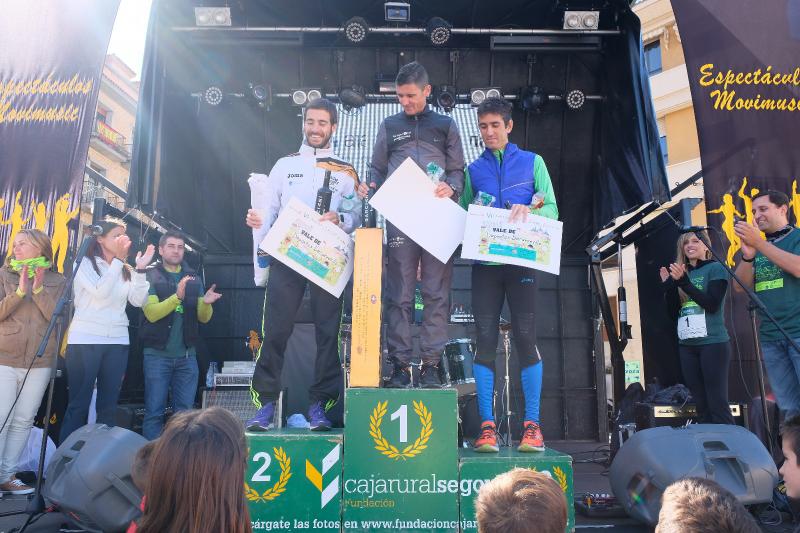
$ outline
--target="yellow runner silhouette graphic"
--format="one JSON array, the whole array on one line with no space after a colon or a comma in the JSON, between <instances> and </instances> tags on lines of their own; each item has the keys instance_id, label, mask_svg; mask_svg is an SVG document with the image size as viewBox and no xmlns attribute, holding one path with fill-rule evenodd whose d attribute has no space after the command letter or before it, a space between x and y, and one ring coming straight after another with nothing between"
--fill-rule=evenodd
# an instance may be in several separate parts
<instances>
[{"instance_id":1,"label":"yellow runner silhouette graphic","mask_svg":"<svg viewBox=\"0 0 800 533\"><path fill-rule=\"evenodd\" d=\"M53 212L53 234L52 238L53 256L59 272L63 272L63 266L68 248L69 242L69 238L68 225L69 221L79 213L81 207L76 207L73 211L69 212L70 194L66 193L60 198L56 202Z\"/></svg>"},{"instance_id":2,"label":"yellow runner silhouette graphic","mask_svg":"<svg viewBox=\"0 0 800 533\"><path fill-rule=\"evenodd\" d=\"M741 241L734 231L734 227L736 220L736 216L743 218L745 217L739 212L733 202L733 196L729 193L723 194L722 204L719 208L707 211L708 215L717 213L723 215L722 229L729 241L726 263L730 266L734 266L734 256L741 246Z\"/></svg>"},{"instance_id":3,"label":"yellow runner silhouette graphic","mask_svg":"<svg viewBox=\"0 0 800 533\"><path fill-rule=\"evenodd\" d=\"M11 224L11 231L9 236L6 257L10 256L12 252L13 242L17 234L30 219L30 217L23 220L23 208L20 203L21 191L17 191L15 199L15 203L10 217L4 224Z\"/></svg>"}]
</instances>

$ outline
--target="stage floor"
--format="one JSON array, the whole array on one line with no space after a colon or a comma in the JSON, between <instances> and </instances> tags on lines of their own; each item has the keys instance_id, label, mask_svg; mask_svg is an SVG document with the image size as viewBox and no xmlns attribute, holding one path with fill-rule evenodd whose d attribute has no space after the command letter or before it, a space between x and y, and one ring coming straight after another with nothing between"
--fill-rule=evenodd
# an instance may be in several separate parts
<instances>
[{"instance_id":1,"label":"stage floor","mask_svg":"<svg viewBox=\"0 0 800 533\"><path fill-rule=\"evenodd\" d=\"M576 497L584 493L611 493L606 466L591 461L595 459L600 461L605 456L603 443L579 441L547 441L548 445L573 457L574 479L574 490ZM576 531L602 530L617 533L646 533L652 530L630 518L589 518L582 515L576 509ZM52 513L41 518L26 530L31 533L56 533L61 531L60 526L67 523L61 513ZM24 509L27 502L26 497L6 496L0 499L0 513ZM23 524L26 517L0 517L0 532L5 533ZM764 526L762 531L769 532L793 531L790 525L770 527ZM63 531L77 532L81 531L67 527Z\"/></svg>"}]
</instances>

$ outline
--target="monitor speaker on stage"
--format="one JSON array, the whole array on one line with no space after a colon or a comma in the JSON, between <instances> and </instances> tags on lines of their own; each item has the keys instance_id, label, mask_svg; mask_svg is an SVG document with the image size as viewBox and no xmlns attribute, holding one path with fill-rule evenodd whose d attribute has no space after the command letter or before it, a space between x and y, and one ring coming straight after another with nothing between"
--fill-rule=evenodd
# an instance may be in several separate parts
<instances>
[{"instance_id":1,"label":"monitor speaker on stage","mask_svg":"<svg viewBox=\"0 0 800 533\"><path fill-rule=\"evenodd\" d=\"M770 454L756 436L744 428L733 425L697 424L679 428L659 427L637 432L622 446L616 455L610 469L610 482L613 492L630 516L652 526L657 523L663 491L674 481L688 477L698 477L712 480L728 490L744 505L771 502L773 489L778 481L778 472Z\"/></svg>"},{"instance_id":2,"label":"monitor speaker on stage","mask_svg":"<svg viewBox=\"0 0 800 533\"><path fill-rule=\"evenodd\" d=\"M148 441L140 435L120 427L111 427L101 424L89 424L75 431L58 448L52 458L46 472L43 495L48 504L54 504L78 526L87 531L96 532L125 531L131 521L139 516L142 494L132 481L131 468L136 452Z\"/></svg>"}]
</instances>

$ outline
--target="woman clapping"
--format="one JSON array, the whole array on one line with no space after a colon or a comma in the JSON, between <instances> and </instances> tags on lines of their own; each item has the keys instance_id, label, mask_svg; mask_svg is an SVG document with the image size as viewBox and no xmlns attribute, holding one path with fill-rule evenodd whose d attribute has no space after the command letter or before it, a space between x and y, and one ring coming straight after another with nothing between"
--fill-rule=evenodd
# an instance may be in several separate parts
<instances>
[{"instance_id":1,"label":"woman clapping","mask_svg":"<svg viewBox=\"0 0 800 533\"><path fill-rule=\"evenodd\" d=\"M74 280L74 297L75 313L69 329L66 359L69 394L69 401L61 429L60 438L62 443L76 429L86 423L95 383L97 387L96 409L97 422L111 426L115 424L117 402L127 364L129 347L128 318L126 314L127 303L140 308L146 301L149 287L144 270L154 256L154 247L150 244L144 253L136 253L136 271L126 263L132 242L125 233L125 223L117 219L108 219L99 223L103 231L89 246L85 259L81 263Z\"/></svg>"},{"instance_id":2,"label":"woman clapping","mask_svg":"<svg viewBox=\"0 0 800 533\"><path fill-rule=\"evenodd\" d=\"M35 491L14 476L15 468L27 441L36 414L49 381L52 362L58 343L52 336L42 359L34 357L64 285L64 276L51 270L52 248L49 236L35 229L23 229L18 232L13 241L12 254L0 271L0 424L3 428L0 434L0 491L9 494L28 494Z\"/></svg>"}]
</instances>

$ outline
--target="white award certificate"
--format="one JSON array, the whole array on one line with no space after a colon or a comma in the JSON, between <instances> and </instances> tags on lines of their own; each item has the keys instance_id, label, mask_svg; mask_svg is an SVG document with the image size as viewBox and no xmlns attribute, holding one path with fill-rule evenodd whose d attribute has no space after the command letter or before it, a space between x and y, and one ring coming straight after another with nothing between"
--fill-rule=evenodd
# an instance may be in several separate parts
<instances>
[{"instance_id":1,"label":"white award certificate","mask_svg":"<svg viewBox=\"0 0 800 533\"><path fill-rule=\"evenodd\" d=\"M341 295L352 274L354 246L352 237L331 222L318 222L321 216L311 208L293 197L280 214L261 243L260 248L265 251L275 260L279 261L336 297Z\"/></svg>"},{"instance_id":2,"label":"white award certificate","mask_svg":"<svg viewBox=\"0 0 800 533\"><path fill-rule=\"evenodd\" d=\"M370 205L382 214L387 220L442 263L446 263L462 240L466 213L458 204L447 198L437 198L434 193L436 186L427 175L411 158L407 158L387 179L370 201Z\"/></svg>"},{"instance_id":3,"label":"white award certificate","mask_svg":"<svg viewBox=\"0 0 800 533\"><path fill-rule=\"evenodd\" d=\"M510 210L475 205L469 205L461 255L462 258L528 267L558 275L560 268L560 259L563 222L536 215L528 215L525 223L509 223Z\"/></svg>"}]
</instances>

